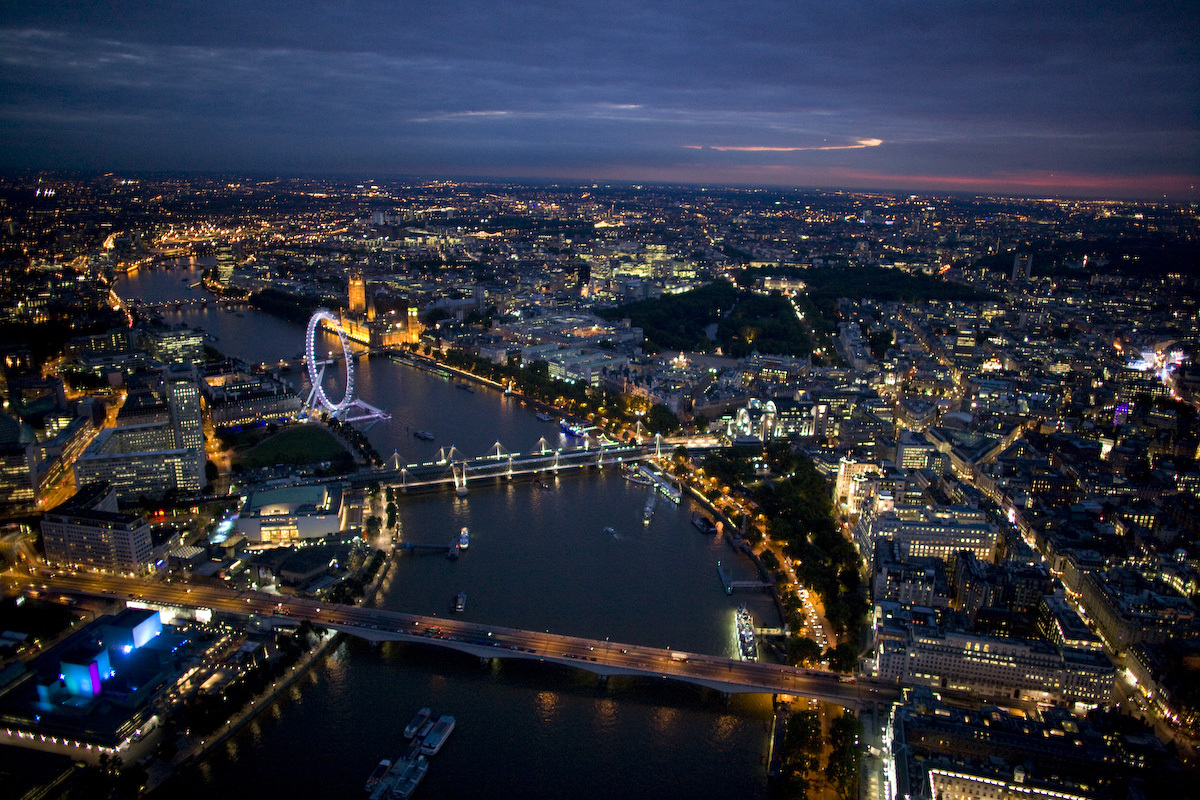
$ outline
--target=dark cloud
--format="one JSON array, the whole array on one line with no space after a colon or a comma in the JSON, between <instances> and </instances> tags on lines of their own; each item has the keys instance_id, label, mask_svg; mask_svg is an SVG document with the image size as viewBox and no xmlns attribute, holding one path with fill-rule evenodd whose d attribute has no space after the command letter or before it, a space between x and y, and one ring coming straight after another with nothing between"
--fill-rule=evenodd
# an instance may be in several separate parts
<instances>
[{"instance_id":1,"label":"dark cloud","mask_svg":"<svg viewBox=\"0 0 1200 800\"><path fill-rule=\"evenodd\" d=\"M1193 3L1022 3L920 2L800 3L524 2L503 4L451 1L415 3L40 3L0 10L0 165L173 169L363 170L687 181L743 180L800 185L919 177L970 188L1040 182L1063 173L1093 194L1104 175L1118 188L1141 174L1151 195L1168 183L1186 195L1200 168L1200 54L1195 35L1199 15Z\"/></svg>"}]
</instances>

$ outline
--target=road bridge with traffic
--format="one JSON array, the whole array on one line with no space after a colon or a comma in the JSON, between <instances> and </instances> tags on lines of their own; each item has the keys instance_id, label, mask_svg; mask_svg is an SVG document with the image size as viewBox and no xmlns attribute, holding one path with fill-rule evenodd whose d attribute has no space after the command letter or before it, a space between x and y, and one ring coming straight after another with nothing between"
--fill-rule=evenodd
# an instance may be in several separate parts
<instances>
[{"instance_id":1,"label":"road bridge with traffic","mask_svg":"<svg viewBox=\"0 0 1200 800\"><path fill-rule=\"evenodd\" d=\"M413 642L462 652L484 659L524 659L570 666L592 672L604 680L614 675L678 681L704 687L727 695L739 693L763 693L793 695L834 703L856 711L864 706L899 700L900 687L888 682L760 662L750 662L704 654L535 631L352 605L326 603L315 599L162 581L143 581L89 573L32 578L32 585L47 591L122 600L151 607L201 609L256 619L266 625L295 624L304 621L374 642L393 641Z\"/></svg>"}]
</instances>

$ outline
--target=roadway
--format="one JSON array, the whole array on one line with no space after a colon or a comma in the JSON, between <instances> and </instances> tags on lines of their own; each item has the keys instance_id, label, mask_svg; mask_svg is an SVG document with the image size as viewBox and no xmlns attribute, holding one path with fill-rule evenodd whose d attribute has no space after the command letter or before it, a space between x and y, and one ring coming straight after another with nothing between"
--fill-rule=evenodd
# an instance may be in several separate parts
<instances>
[{"instance_id":1,"label":"roadway","mask_svg":"<svg viewBox=\"0 0 1200 800\"><path fill-rule=\"evenodd\" d=\"M8 588L31 588L52 593L85 595L157 605L207 609L239 615L309 622L373 641L410 641L453 649L483 658L521 658L578 667L602 676L623 675L676 680L702 686L727 694L753 692L804 696L856 709L876 702L892 702L900 697L897 685L863 677L851 682L835 674L759 662L747 662L715 656L468 622L455 618L424 616L373 608L326 603L312 599L165 581L150 582L88 573L33 576L4 575Z\"/></svg>"}]
</instances>

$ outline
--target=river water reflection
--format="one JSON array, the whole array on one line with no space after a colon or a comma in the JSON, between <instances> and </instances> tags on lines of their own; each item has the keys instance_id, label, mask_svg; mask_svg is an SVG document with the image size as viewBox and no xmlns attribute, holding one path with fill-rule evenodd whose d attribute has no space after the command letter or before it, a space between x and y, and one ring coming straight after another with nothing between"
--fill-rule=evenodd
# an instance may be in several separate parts
<instances>
[{"instance_id":1,"label":"river water reflection","mask_svg":"<svg viewBox=\"0 0 1200 800\"><path fill-rule=\"evenodd\" d=\"M175 796L356 797L376 761L399 754L402 729L417 708L427 705L458 718L457 728L418 790L419 797L764 797L770 698L756 694L724 700L714 693L661 680L613 678L603 688L589 672L532 662L490 662L421 645L386 644L375 647L350 638L288 694L201 763L192 782L171 785ZM414 542L446 544L464 524L471 529L471 547L454 563L436 554L398 558L378 599L382 607L445 616L455 593L467 592L467 620L724 655L733 654L733 610L744 601L765 625L779 622L765 595L725 596L715 571L718 558L734 567L736 577L752 577L751 566L719 540L699 534L689 521L694 509L659 498L650 525L642 524L647 491L611 470L565 474L542 487L527 481L474 486L465 499L449 493L404 496L398 501L401 537ZM529 450L543 437L552 448L566 445L554 424L537 421L532 410L487 388L468 393L441 377L378 357L359 360L356 387L361 398L394 417L369 429L371 441L385 457L396 450L404 463L428 460L451 443L465 456L483 455L498 441L509 451ZM222 351L252 362L290 358L303 349L303 327L246 309L232 314L212 305L164 312L163 321L203 327ZM158 302L199 296L184 278L199 277L197 266L141 273L120 280L119 294ZM411 436L414 429L430 430L437 439L426 443Z\"/></svg>"}]
</instances>

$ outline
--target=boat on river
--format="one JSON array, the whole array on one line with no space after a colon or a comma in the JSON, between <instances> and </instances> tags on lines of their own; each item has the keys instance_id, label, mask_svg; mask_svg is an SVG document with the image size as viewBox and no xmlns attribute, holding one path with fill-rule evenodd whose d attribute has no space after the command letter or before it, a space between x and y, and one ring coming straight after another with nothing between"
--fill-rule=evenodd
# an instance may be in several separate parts
<instances>
[{"instance_id":1,"label":"boat on river","mask_svg":"<svg viewBox=\"0 0 1200 800\"><path fill-rule=\"evenodd\" d=\"M421 752L427 755L434 755L440 750L455 727L456 721L453 716L443 715L435 722L431 731L424 737L421 748Z\"/></svg>"},{"instance_id":2,"label":"boat on river","mask_svg":"<svg viewBox=\"0 0 1200 800\"><path fill-rule=\"evenodd\" d=\"M630 482L638 485L649 486L654 482L647 475L643 474L637 466L629 465L625 465L622 470L623 477Z\"/></svg>"},{"instance_id":3,"label":"boat on river","mask_svg":"<svg viewBox=\"0 0 1200 800\"><path fill-rule=\"evenodd\" d=\"M458 547L464 550L469 547L469 532L468 527L464 526L461 529L458 542Z\"/></svg>"},{"instance_id":4,"label":"boat on river","mask_svg":"<svg viewBox=\"0 0 1200 800\"><path fill-rule=\"evenodd\" d=\"M404 730L403 734L406 739L412 739L424 726L432 718L432 709L429 707L423 707L417 713Z\"/></svg>"},{"instance_id":5,"label":"boat on river","mask_svg":"<svg viewBox=\"0 0 1200 800\"><path fill-rule=\"evenodd\" d=\"M466 592L459 592L454 599L452 606L453 612L461 612L465 610Z\"/></svg>"},{"instance_id":6,"label":"boat on river","mask_svg":"<svg viewBox=\"0 0 1200 800\"><path fill-rule=\"evenodd\" d=\"M564 433L575 438L586 438L588 434L587 430L584 426L570 422L564 418L560 420L560 426Z\"/></svg>"},{"instance_id":7,"label":"boat on river","mask_svg":"<svg viewBox=\"0 0 1200 800\"><path fill-rule=\"evenodd\" d=\"M417 438L426 441L431 441L436 437L433 433L423 430L417 430L412 434Z\"/></svg>"},{"instance_id":8,"label":"boat on river","mask_svg":"<svg viewBox=\"0 0 1200 800\"><path fill-rule=\"evenodd\" d=\"M735 617L735 634L737 642L737 651L740 659L746 661L756 661L758 656L752 616L747 607L743 605L738 608Z\"/></svg>"},{"instance_id":9,"label":"boat on river","mask_svg":"<svg viewBox=\"0 0 1200 800\"><path fill-rule=\"evenodd\" d=\"M375 789L379 782L388 772L391 762L389 759L382 759L368 778L364 789L369 792Z\"/></svg>"},{"instance_id":10,"label":"boat on river","mask_svg":"<svg viewBox=\"0 0 1200 800\"><path fill-rule=\"evenodd\" d=\"M428 771L429 765L424 756L420 755L415 760L411 761L397 779L391 791L391 797L405 800L411 796L420 782Z\"/></svg>"}]
</instances>

